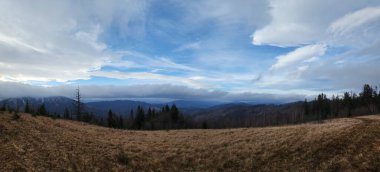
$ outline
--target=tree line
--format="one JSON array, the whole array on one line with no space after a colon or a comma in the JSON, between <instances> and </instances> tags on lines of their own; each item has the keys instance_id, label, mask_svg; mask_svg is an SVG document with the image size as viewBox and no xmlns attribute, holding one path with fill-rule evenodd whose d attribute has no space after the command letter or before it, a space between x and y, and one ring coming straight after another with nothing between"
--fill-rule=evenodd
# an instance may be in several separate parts
<instances>
[{"instance_id":1,"label":"tree line","mask_svg":"<svg viewBox=\"0 0 380 172\"><path fill-rule=\"evenodd\" d=\"M195 120L194 117L185 115L179 110L175 104L170 106L166 105L161 108L152 107L145 109L140 106L130 111L128 116L119 115L110 109L106 115L99 116L87 111L81 99L79 88L76 91L75 101L72 109L66 108L62 114L50 114L46 109L45 103L35 108L27 101L24 110L25 113L30 113L34 116L46 116L56 118L61 118L80 121L112 128L124 129L143 130L181 129L194 128L225 128L248 127L256 127L280 125L293 124L315 121L321 121L327 119L343 117L348 117L380 113L380 91L375 87L365 84L359 93L349 92L345 92L341 95L333 95L329 98L323 93L316 96L314 100L308 101L306 98L304 101L283 105L262 105L261 110L257 113L243 117L233 118L220 118L216 120ZM4 104L0 110L5 111L5 110L19 112L18 106L14 109Z\"/></svg>"},{"instance_id":2,"label":"tree line","mask_svg":"<svg viewBox=\"0 0 380 172\"><path fill-rule=\"evenodd\" d=\"M121 115L117 115L110 109L108 112L106 122L102 125L113 128L126 129L142 130L175 129L180 129L191 128L191 121L184 115L178 109L174 103L172 106L166 105L160 109L150 108L146 111L139 105L136 110L131 110L129 116L125 118Z\"/></svg>"},{"instance_id":3,"label":"tree line","mask_svg":"<svg viewBox=\"0 0 380 172\"><path fill-rule=\"evenodd\" d=\"M359 92L360 93L350 92L345 92L341 95L333 95L329 97L324 93L318 94L313 100L309 101L307 100L285 104L277 105L260 105L250 106L249 108L233 109L227 109L235 113L231 115L220 116L214 119L196 120L194 125L198 128L228 128L251 127L255 127L276 126L281 125L296 124L315 121L320 122L327 119L365 115L377 114L380 113L380 91L375 87L365 84Z\"/></svg>"},{"instance_id":4,"label":"tree line","mask_svg":"<svg viewBox=\"0 0 380 172\"><path fill-rule=\"evenodd\" d=\"M322 120L330 118L343 117L347 117L363 115L368 115L378 113L380 113L380 91L377 90L377 87L373 87L367 84L365 84L359 94L351 92L346 92L342 95L334 95L329 99L326 95L322 93L317 96L314 100L309 102L306 100L304 101L303 106L304 111L303 113L306 119L313 120Z\"/></svg>"},{"instance_id":5,"label":"tree line","mask_svg":"<svg viewBox=\"0 0 380 172\"><path fill-rule=\"evenodd\" d=\"M30 104L28 100L26 100L26 102L25 106L23 110L23 112L32 114L34 116L40 115L41 116L46 116L53 117L53 115L50 115L46 109L45 103L37 107L37 109L33 109L35 108ZM4 103L2 107L1 106L0 111L18 112L20 111L20 109L17 104L15 108L13 108L8 105L7 107L5 103Z\"/></svg>"},{"instance_id":6,"label":"tree line","mask_svg":"<svg viewBox=\"0 0 380 172\"><path fill-rule=\"evenodd\" d=\"M65 108L63 114L51 113L48 112L44 103L40 105L36 108L27 100L23 110L23 112L32 114L33 117L39 116L43 116L55 118L61 118L69 120L74 120L89 123L106 127L121 129L146 130L178 129L193 128L193 124L190 117L183 115L174 103L172 106L166 105L161 108L150 107L146 110L140 106L135 109L131 110L128 116L119 115L110 109L106 115L100 115L98 116L93 113L88 111L82 102L78 103L77 99L73 104L72 108ZM16 108L13 108L8 105L7 107L4 103L0 110L2 111L17 112L22 111L16 104ZM78 105L80 106L78 109Z\"/></svg>"}]
</instances>

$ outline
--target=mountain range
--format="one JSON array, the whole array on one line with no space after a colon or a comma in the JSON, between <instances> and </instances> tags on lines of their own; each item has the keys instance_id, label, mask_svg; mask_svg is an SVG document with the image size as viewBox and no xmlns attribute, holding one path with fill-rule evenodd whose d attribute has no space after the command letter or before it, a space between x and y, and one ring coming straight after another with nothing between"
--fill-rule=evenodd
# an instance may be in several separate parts
<instances>
[{"instance_id":1,"label":"mountain range","mask_svg":"<svg viewBox=\"0 0 380 172\"><path fill-rule=\"evenodd\" d=\"M301 103L297 102L286 104L265 104L257 105L246 103L242 103L238 102L234 103L229 103L214 101L181 100L179 100L158 104L152 104L140 101L124 100L115 100L111 101L101 101L84 103L86 111L100 117L105 117L107 113L110 109L115 113L119 115L126 116L130 114L131 110L135 110L139 106L146 110L149 108L160 110L163 106L168 105L170 106L175 104L184 115L192 116L195 121L208 121L209 123L220 124L220 121L229 121L229 125L233 126L235 125L241 125L242 122L246 122L256 116L289 114L295 112L300 111L301 107ZM33 109L36 109L43 104L45 104L46 110L51 114L58 114L62 115L66 107L73 113L75 101L72 99L65 97L23 97L19 98L10 98L0 101L0 106L6 106L14 109L18 108L21 112L25 108L27 101Z\"/></svg>"}]
</instances>

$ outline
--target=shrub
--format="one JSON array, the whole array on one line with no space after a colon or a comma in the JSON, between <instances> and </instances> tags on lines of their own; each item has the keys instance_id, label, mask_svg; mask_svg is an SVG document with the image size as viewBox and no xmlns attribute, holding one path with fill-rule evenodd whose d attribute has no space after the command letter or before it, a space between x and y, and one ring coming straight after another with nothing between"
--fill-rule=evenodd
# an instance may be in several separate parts
<instances>
[{"instance_id":1,"label":"shrub","mask_svg":"<svg viewBox=\"0 0 380 172\"><path fill-rule=\"evenodd\" d=\"M20 117L21 116L17 113L19 112L14 112L12 118L14 120L18 120Z\"/></svg>"},{"instance_id":2,"label":"shrub","mask_svg":"<svg viewBox=\"0 0 380 172\"><path fill-rule=\"evenodd\" d=\"M206 121L203 121L202 125L202 129L208 129L208 126Z\"/></svg>"},{"instance_id":3,"label":"shrub","mask_svg":"<svg viewBox=\"0 0 380 172\"><path fill-rule=\"evenodd\" d=\"M6 111L6 109L5 105L3 105L0 110L1 111Z\"/></svg>"},{"instance_id":4,"label":"shrub","mask_svg":"<svg viewBox=\"0 0 380 172\"><path fill-rule=\"evenodd\" d=\"M118 161L119 163L124 165L128 165L129 161L128 155L123 151L121 151L118 155Z\"/></svg>"}]
</instances>

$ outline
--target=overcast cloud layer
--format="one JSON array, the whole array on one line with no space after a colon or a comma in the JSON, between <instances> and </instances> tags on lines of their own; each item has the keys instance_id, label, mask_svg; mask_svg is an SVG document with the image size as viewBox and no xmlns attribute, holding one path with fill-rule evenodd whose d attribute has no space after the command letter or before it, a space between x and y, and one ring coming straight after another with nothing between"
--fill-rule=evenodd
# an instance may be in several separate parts
<instances>
[{"instance_id":1,"label":"overcast cloud layer","mask_svg":"<svg viewBox=\"0 0 380 172\"><path fill-rule=\"evenodd\" d=\"M123 99L127 98L131 99L150 98L150 101L158 102L154 100L164 100L168 101L181 99L184 100L203 100L227 102L235 102L239 101L257 103L283 103L297 101L305 97L303 95L291 94L284 94L280 95L276 94L265 94L242 92L244 93L231 93L220 91L211 91L204 89L196 89L183 86L164 84L159 85L139 85L127 86L105 85L101 86L95 85L87 85L80 87L81 93L85 101L98 100L102 100ZM27 84L7 82L0 82L0 88L2 91L0 94L0 98L15 97L38 97L61 96L72 98L74 98L75 92L74 92L78 87L67 85L47 87L35 86Z\"/></svg>"},{"instance_id":2,"label":"overcast cloud layer","mask_svg":"<svg viewBox=\"0 0 380 172\"><path fill-rule=\"evenodd\" d=\"M314 95L320 92L337 93L348 90L357 90L365 83L380 86L378 77L380 62L380 0L333 0L329 1L311 0L239 0L235 1L223 0L197 0L193 1L171 0L166 1L134 0L87 1L77 0L51 1L46 0L26 1L5 0L0 2L0 97L30 96L41 95L61 95L70 97L75 87L79 85L87 98L147 98L240 100L251 101L255 99L292 100Z\"/></svg>"}]
</instances>

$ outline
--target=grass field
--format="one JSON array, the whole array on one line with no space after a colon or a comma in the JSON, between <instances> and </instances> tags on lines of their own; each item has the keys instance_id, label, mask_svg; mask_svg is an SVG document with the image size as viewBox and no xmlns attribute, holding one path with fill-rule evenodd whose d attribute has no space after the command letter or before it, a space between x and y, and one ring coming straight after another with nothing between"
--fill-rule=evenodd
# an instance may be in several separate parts
<instances>
[{"instance_id":1,"label":"grass field","mask_svg":"<svg viewBox=\"0 0 380 172\"><path fill-rule=\"evenodd\" d=\"M89 125L79 122L63 120L56 120L44 117L33 117L27 114L21 114L21 118L14 120L10 113L0 113L0 171L140 171L322 171L380 171L380 116L375 115L353 118L345 118L332 120L317 124L306 124L277 127L205 130L136 131L112 129Z\"/></svg>"}]
</instances>

